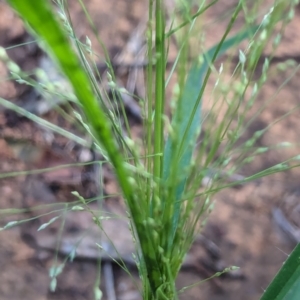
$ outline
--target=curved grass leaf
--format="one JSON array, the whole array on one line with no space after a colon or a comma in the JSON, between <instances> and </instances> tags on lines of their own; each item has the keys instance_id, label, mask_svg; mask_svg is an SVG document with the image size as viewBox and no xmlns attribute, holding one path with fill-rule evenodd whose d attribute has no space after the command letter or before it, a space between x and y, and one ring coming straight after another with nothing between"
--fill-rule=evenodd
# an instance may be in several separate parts
<instances>
[{"instance_id":1,"label":"curved grass leaf","mask_svg":"<svg viewBox=\"0 0 300 300\"><path fill-rule=\"evenodd\" d=\"M22 18L28 22L38 36L44 40L48 46L48 50L56 60L58 64L69 80L72 85L74 92L83 108L87 118L92 128L94 135L97 139L104 147L115 169L124 194L128 201L134 201L134 199L131 186L128 181L128 175L124 166L124 163L116 144L110 129L110 125L108 119L100 107L97 100L93 95L92 88L87 75L84 71L77 56L71 46L64 31L54 15L48 1L16 0L8 0L7 2L20 14Z\"/></svg>"},{"instance_id":2,"label":"curved grass leaf","mask_svg":"<svg viewBox=\"0 0 300 300\"><path fill-rule=\"evenodd\" d=\"M118 148L111 130L111 125L106 115L100 107L98 102L92 91L91 83L71 45L70 44L61 24L57 21L49 3L51 1L16 0L6 0L31 27L38 37L45 41L47 46L47 50L57 62L59 66L70 82L76 96L84 111L94 136L102 145L108 156L111 163L114 167L117 178L130 211L135 227L141 249L141 263L142 277L149 280L152 294L156 291L161 284L162 275L157 260L157 252L152 243L152 231L146 230L148 225L143 222L146 219L145 212L141 207L142 204L136 187L121 153Z\"/></svg>"},{"instance_id":3,"label":"curved grass leaf","mask_svg":"<svg viewBox=\"0 0 300 300\"><path fill-rule=\"evenodd\" d=\"M260 300L296 300L300 299L300 244L298 244L285 262L284 264L264 293Z\"/></svg>"}]
</instances>

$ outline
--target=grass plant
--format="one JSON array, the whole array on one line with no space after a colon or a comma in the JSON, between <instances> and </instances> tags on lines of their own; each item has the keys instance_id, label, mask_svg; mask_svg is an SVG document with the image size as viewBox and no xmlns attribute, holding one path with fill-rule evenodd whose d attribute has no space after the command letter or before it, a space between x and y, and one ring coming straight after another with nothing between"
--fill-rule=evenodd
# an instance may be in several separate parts
<instances>
[{"instance_id":1,"label":"grass plant","mask_svg":"<svg viewBox=\"0 0 300 300\"><path fill-rule=\"evenodd\" d=\"M166 12L164 0L149 0L149 16L147 32L147 73L145 99L141 99L144 118L143 123L146 136L142 147L132 137L123 105L118 111L112 104L113 99L101 93L89 54L94 52L88 40L86 45L77 39L68 10L67 1L54 0L55 11L48 1L8 0L10 4L28 24L41 46L56 62L72 86L74 95L64 95L66 99L71 99L77 108L74 115L82 126L93 139L93 147L100 152L113 169L128 210L128 215L137 249L137 264L143 286L141 292L144 300L164 300L179 299L175 282L184 258L212 209L212 199L214 194L224 188L243 183L298 166L299 157L293 157L270 168L231 183L226 183L224 177L234 174L261 153L270 149L255 148L255 143L268 129L255 132L252 137L243 143L239 143L247 125L247 113L253 106L261 88L268 78L269 64L283 32L292 17L296 1L278 0L265 10L263 1L256 1L252 4L244 0L239 1L227 12L231 14L219 43L205 51L202 44L198 55L190 57L190 37L204 30L201 21L205 15L218 1L200 1L195 12L191 13L193 6L192 1L176 1L174 12ZM17 112L82 145L87 145L86 140L51 124L4 99L0 99L0 104ZM6 62L14 79L21 83L37 86L33 79L19 69L6 55L5 50L1 49L1 58ZM222 82L224 69L230 62L230 53L238 53L239 59L226 87ZM113 92L112 98L117 99L122 91L118 86L109 57L105 54L109 72L108 80ZM175 41L179 50L170 74L167 74L168 46L172 37ZM202 105L208 82L216 77L209 112L205 111ZM272 46L272 54L264 61L261 76L254 76L266 45ZM166 97L167 84L176 74L178 79L172 104ZM229 59L217 69L217 60L226 53ZM244 26L237 32L235 23L242 18ZM277 298L266 293L262 299L291 299L282 297ZM127 136L124 136L120 117L125 119L124 125ZM272 36L276 26L281 28L277 36ZM209 184L203 187L202 182L209 175ZM78 205L87 203L79 196ZM87 15L90 20L83 1L79 1ZM286 294L281 290L276 292L276 296ZM58 271L52 272L52 278L56 278ZM236 48L243 42L243 51ZM4 229L16 225L10 222ZM170 26L165 25L171 19ZM229 267L225 272L236 267Z\"/></svg>"}]
</instances>

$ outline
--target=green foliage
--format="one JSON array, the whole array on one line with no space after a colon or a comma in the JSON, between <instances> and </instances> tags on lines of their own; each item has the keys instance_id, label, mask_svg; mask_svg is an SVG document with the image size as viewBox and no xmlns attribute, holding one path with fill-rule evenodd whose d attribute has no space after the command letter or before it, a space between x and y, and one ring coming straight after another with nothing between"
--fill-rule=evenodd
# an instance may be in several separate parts
<instances>
[{"instance_id":1,"label":"green foliage","mask_svg":"<svg viewBox=\"0 0 300 300\"><path fill-rule=\"evenodd\" d=\"M266 290L260 300L268 300L272 299L277 300L296 300L300 298L300 244L298 244L285 262L280 270Z\"/></svg>"},{"instance_id":2,"label":"green foliage","mask_svg":"<svg viewBox=\"0 0 300 300\"><path fill-rule=\"evenodd\" d=\"M183 17L184 21L166 34L164 2L160 0L149 2L148 62L147 81L147 106L145 110L146 146L146 156L143 160L134 141L130 137L130 129L125 120L129 137L125 139L115 125L120 114L108 108L97 89L97 83L92 75L83 51L73 32L70 20L64 19L69 25L69 32L65 31L47 1L17 0L7 0L11 5L31 27L39 39L46 43L46 50L56 61L72 85L78 105L86 117L78 116L88 133L93 137L97 149L101 149L106 159L113 167L129 211L133 235L137 238L138 265L143 284L143 296L145 300L164 300L177 298L175 282L183 260L194 239L199 221L203 221L210 210L210 198L212 194L224 187L218 176L231 159L233 150L238 153L234 170L246 163L260 152L244 159L245 152L250 151L263 132L258 132L237 150L233 148L241 134L241 128L247 111L251 107L259 89L266 80L269 61L265 62L261 78L253 88L253 98L246 102L245 95L267 39L278 22L287 23L281 12L290 7L288 3L280 0L265 16L261 24L257 25L252 19L245 28L231 36L232 28L240 13L248 9L245 1L239 1L235 8L231 13L231 18L219 43L192 61L186 77L185 69L188 64L188 52L183 39L182 52L178 58L183 67L179 73L180 93L170 127L166 144L164 139L166 116L166 81L167 43L171 36L189 26L191 30L194 23L216 0L204 7L204 2L195 14L189 16L190 7L187 1ZM227 108L223 120L217 123L212 111L210 120L214 123L208 136L204 135L200 147L195 146L205 119L201 106L203 96L209 78L213 72L216 59L246 39L251 40L246 52L239 50L239 62L233 75L240 78L230 102L226 99ZM297 247L286 264L282 276L275 280L262 299L284 299L287 289L293 291L299 276L299 251ZM245 182L276 172L288 169L290 165L286 162L244 179ZM37 117L29 114L0 98L0 103L38 122L43 122ZM214 173L211 179L212 185L199 192L200 185L204 177L209 172ZM54 130L81 143L85 142L55 127L42 123ZM223 142L224 147L220 158L215 157ZM111 70L110 83L115 87L113 70ZM55 288L57 271L51 275ZM232 130L232 122L239 117L236 127ZM56 218L41 226L41 231ZM155 32L155 45L152 44L152 37ZM73 45L67 37L71 34ZM291 280L283 280L286 276L290 276ZM79 55L73 49L74 43ZM297 267L292 268L291 260ZM132 164L128 164L128 158L132 160ZM8 227L17 225L11 222ZM151 64L155 60L155 69ZM155 30L150 26L155 23ZM61 4L65 1L56 1Z\"/></svg>"}]
</instances>

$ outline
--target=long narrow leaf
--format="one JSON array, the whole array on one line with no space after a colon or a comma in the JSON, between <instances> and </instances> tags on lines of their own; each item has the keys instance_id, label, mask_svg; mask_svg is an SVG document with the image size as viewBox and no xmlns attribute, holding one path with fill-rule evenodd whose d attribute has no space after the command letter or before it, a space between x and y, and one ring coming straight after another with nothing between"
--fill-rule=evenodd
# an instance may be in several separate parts
<instances>
[{"instance_id":1,"label":"long narrow leaf","mask_svg":"<svg viewBox=\"0 0 300 300\"><path fill-rule=\"evenodd\" d=\"M51 51L53 56L62 70L66 75L72 85L74 92L81 104L94 132L94 136L102 143L111 161L115 168L121 186L126 198L129 200L134 198L128 179L128 175L124 167L124 163L111 133L109 121L103 112L93 94L91 85L86 74L83 69L77 56L73 50L61 26L54 15L48 1L16 0L8 0L8 2L29 24L40 38L44 39L49 46L48 50Z\"/></svg>"},{"instance_id":2,"label":"long narrow leaf","mask_svg":"<svg viewBox=\"0 0 300 300\"><path fill-rule=\"evenodd\" d=\"M41 0L36 1L30 0L6 0L20 15L26 21L27 21L38 37L45 41L47 45L47 50L57 62L61 69L69 80L76 96L81 105L93 132L94 137L101 143L115 169L118 181L128 205L141 247L141 263L146 269L146 275L143 271L143 277L151 279L150 285L153 294L161 284L161 276L158 264L155 250L152 245L151 238L152 232L145 230L145 212L140 207L141 202L138 193L134 191L132 182L134 179L130 176L129 171L116 144L108 118L100 107L98 102L93 93L92 88L87 75L84 71L76 54L73 50L63 29L63 26L57 21L49 3L51 1Z\"/></svg>"},{"instance_id":3,"label":"long narrow leaf","mask_svg":"<svg viewBox=\"0 0 300 300\"><path fill-rule=\"evenodd\" d=\"M177 186L175 193L175 201L179 200L184 190L186 179L187 170L186 169L190 164L195 145L195 140L200 132L201 120L201 99L199 99L199 94L201 93L203 77L207 72L213 61L216 51L219 50L217 56L219 57L231 48L235 46L248 37L252 36L259 26L254 25L224 41L220 48L219 43L208 50L203 56L203 62L201 65L196 59L192 64L192 66L188 74L182 97L178 102L180 106L177 109L172 121L172 125L176 132L176 137L169 136L167 140L164 153L163 174L163 180L166 185L168 180L172 180L175 178ZM180 204L175 206L174 215L174 222L176 225L180 210ZM175 176L172 172L172 164L176 164ZM184 145L184 149L179 153L180 145ZM169 177L173 175L173 179Z\"/></svg>"},{"instance_id":4,"label":"long narrow leaf","mask_svg":"<svg viewBox=\"0 0 300 300\"><path fill-rule=\"evenodd\" d=\"M300 299L300 244L298 244L288 258L267 289L264 293L260 300L296 300Z\"/></svg>"}]
</instances>

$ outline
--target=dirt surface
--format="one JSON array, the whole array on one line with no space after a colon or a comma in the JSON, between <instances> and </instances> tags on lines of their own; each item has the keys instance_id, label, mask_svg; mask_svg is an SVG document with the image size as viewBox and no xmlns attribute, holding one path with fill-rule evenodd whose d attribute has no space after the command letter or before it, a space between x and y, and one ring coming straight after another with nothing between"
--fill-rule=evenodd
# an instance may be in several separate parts
<instances>
[{"instance_id":1,"label":"dirt surface","mask_svg":"<svg viewBox=\"0 0 300 300\"><path fill-rule=\"evenodd\" d=\"M94 213L93 217L97 217L99 212L108 216L126 214L110 169L106 165L84 164L100 158L87 147L79 147L62 137L0 106L0 174L57 167L49 171L32 174L21 173L17 176L1 176L0 181L0 227L5 226L9 221L24 220L20 225L0 232L0 300L48 299L67 300L94 299L94 288L99 286L103 294L103 299L140 300L138 276L133 257L134 247L125 218L103 220L102 226L117 248L112 247L110 239L103 235L93 220L90 212L79 212L67 213L79 198L71 192L76 191L85 198L94 199L98 197L115 194L104 201L94 202L88 206ZM214 199L215 207L202 236L197 239L186 259L177 281L178 288L185 287L209 277L228 266L240 266L239 270L190 288L180 295L180 299L229 300L251 300L258 299L295 244L300 241L299 168L247 184L237 189L227 189L217 194ZM139 40L139 31L143 30L147 14L145 1L97 0L86 0L85 2L111 58L115 64L118 80L129 90L143 96L143 76L140 69L133 69L131 65L143 59L143 41ZM282 63L292 58L299 64L300 51L299 42L300 10L289 25L271 67L270 77L253 109L253 113L259 110L269 98L274 100L246 130L245 138L251 137L253 133L264 128L298 105L300 100L299 91L300 73L292 66L282 69ZM27 42L24 46L10 49L7 54L24 70L29 71L36 67L43 68L54 80L62 81L40 49L34 44L21 23L5 3L0 1L0 46L7 47ZM241 170L241 174L246 176L263 170L300 152L298 147L300 119L299 111L295 110L292 114L272 126L264 136L258 140L257 146L264 147L282 142L294 143L295 147L275 150L270 154L260 156ZM5 80L0 80L0 96L18 105L71 132L80 134L75 126L64 119L38 95L28 87ZM83 42L88 34L95 50L100 54L97 60L100 72L105 72L104 53L88 27L85 16L77 2L71 2L70 11L76 32ZM222 34L226 21L215 22L235 1L217 5L207 16L207 46L215 44ZM141 121L139 105L133 100L128 98L125 105L130 117L130 125L137 136L141 135ZM57 287L55 292L50 291L51 278L48 271L55 266L64 266L63 271L57 278ZM283 232L277 224L283 218L287 218L295 232ZM0 63L0 78L9 78L9 72L4 63ZM131 273L131 277L115 261L120 255ZM77 246L75 261L66 263L65 257L72 257L73 246ZM38 227L50 221L54 221L45 230L37 231ZM177 53L171 46L171 59ZM280 208L280 213L274 216L276 208ZM99 174L104 184L98 183ZM135 85L129 85L135 77ZM66 83L63 88L68 89Z\"/></svg>"}]
</instances>

